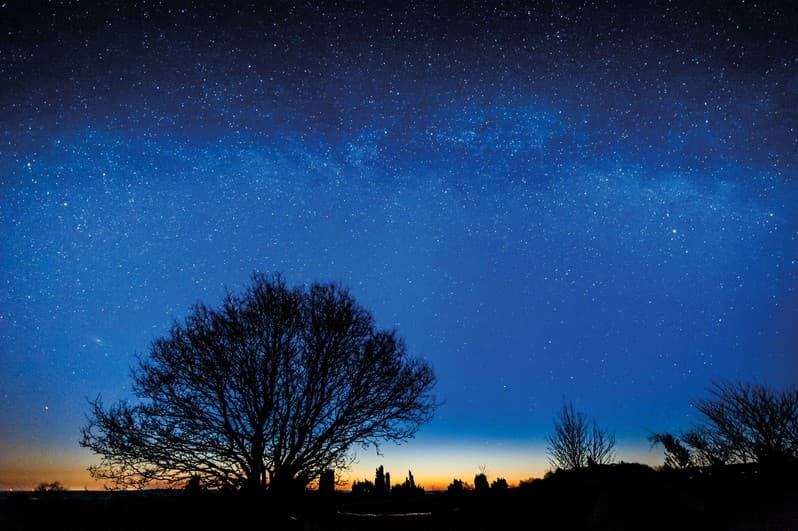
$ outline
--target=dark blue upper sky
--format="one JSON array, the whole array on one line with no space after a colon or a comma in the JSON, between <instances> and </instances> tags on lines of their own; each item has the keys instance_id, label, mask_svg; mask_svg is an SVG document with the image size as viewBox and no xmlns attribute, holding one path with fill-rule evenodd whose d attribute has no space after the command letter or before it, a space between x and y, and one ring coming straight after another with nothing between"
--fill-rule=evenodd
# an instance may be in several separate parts
<instances>
[{"instance_id":1,"label":"dark blue upper sky","mask_svg":"<svg viewBox=\"0 0 798 531\"><path fill-rule=\"evenodd\" d=\"M336 281L347 286L383 327L396 327L414 354L428 358L439 376L437 394L445 403L395 465L421 467L412 455L462 451L465 477L482 462L504 472L496 453L518 448L517 477L535 475L545 467L543 440L564 398L618 433L621 459L639 459L650 430L679 430L693 419L689 402L718 378L762 379L778 387L798 383L798 42L797 7L781 2L655 2L616 7L610 2L469 3L399 2L272 3L270 8L237 3L116 2L100 8L84 3L5 3L0 9L0 432L0 488L53 479L70 465L82 470L93 458L76 447L89 399L101 394L106 402L129 397L129 366L198 300L212 305L245 285L253 271L282 272L289 282Z\"/></svg>"}]
</instances>

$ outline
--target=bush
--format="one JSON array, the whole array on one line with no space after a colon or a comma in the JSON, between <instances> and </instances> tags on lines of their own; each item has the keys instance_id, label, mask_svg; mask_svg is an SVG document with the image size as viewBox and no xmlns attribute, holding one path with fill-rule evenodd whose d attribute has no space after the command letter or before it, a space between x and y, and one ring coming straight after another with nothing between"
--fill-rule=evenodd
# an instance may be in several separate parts
<instances>
[{"instance_id":1,"label":"bush","mask_svg":"<svg viewBox=\"0 0 798 531\"><path fill-rule=\"evenodd\" d=\"M503 478L496 478L491 484L490 488L493 490L504 490L508 489L508 485L507 481Z\"/></svg>"}]
</instances>

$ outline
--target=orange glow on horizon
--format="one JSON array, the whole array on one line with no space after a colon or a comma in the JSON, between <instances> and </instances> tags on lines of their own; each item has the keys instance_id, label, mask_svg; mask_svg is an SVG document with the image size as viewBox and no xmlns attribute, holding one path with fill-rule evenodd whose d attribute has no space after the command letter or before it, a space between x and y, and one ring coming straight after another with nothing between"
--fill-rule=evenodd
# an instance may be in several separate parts
<instances>
[{"instance_id":1,"label":"orange glow on horizon","mask_svg":"<svg viewBox=\"0 0 798 531\"><path fill-rule=\"evenodd\" d=\"M419 473L418 475L414 472L414 479L417 486L423 487L426 492L446 491L453 479L459 479L473 488L474 474L456 474L451 476L441 477L430 476ZM488 474L488 479L489 483L500 477L504 478L510 488L519 486L519 482L543 477L543 473L539 474L527 475L523 474L498 476L492 476ZM341 492L350 492L354 479L342 484L336 485L336 491ZM392 474L391 481L391 486L394 487L404 482L405 476L399 479L394 480ZM357 480L361 481L367 479L373 483L374 477L369 478L359 478Z\"/></svg>"},{"instance_id":2,"label":"orange glow on horizon","mask_svg":"<svg viewBox=\"0 0 798 531\"><path fill-rule=\"evenodd\" d=\"M413 474L416 485L424 488L427 492L445 490L454 478L473 486L474 476L484 471L490 483L499 478L504 478L510 487L514 487L524 480L540 478L551 468L546 457L545 448L531 444L488 441L480 443L462 443L456 446L426 442L418 445L384 448L384 455L364 455L348 469L336 472L336 491L347 492L354 481L374 480L376 468L382 465L385 471L391 474L391 485L395 486L404 482L409 470ZM42 483L58 482L67 490L104 490L105 482L93 479L87 469L89 465L97 462L97 458L85 451L56 453L42 451L35 454L11 451L0 458L0 491L19 490L32 490ZM628 445L617 448L618 461L635 462L656 466L662 463L662 453L653 451L648 445Z\"/></svg>"},{"instance_id":3,"label":"orange glow on horizon","mask_svg":"<svg viewBox=\"0 0 798 531\"><path fill-rule=\"evenodd\" d=\"M68 465L44 465L32 467L4 466L0 467L0 491L28 491L33 490L42 483L59 482L66 490L104 490L103 483L92 478L87 469Z\"/></svg>"}]
</instances>

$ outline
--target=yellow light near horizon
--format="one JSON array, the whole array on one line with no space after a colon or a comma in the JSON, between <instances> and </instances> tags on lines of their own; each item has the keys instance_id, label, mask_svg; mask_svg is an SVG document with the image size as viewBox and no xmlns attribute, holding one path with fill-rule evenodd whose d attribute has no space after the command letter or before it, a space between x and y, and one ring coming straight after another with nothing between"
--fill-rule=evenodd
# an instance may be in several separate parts
<instances>
[{"instance_id":1,"label":"yellow light near horizon","mask_svg":"<svg viewBox=\"0 0 798 531\"><path fill-rule=\"evenodd\" d=\"M86 468L69 465L43 465L34 467L15 467L3 466L0 470L0 490L7 491L29 491L44 483L59 482L66 490L103 490L103 483L92 478Z\"/></svg>"},{"instance_id":2,"label":"yellow light near horizon","mask_svg":"<svg viewBox=\"0 0 798 531\"><path fill-rule=\"evenodd\" d=\"M89 451L81 448L68 451L55 451L51 449L37 448L33 447L24 449L18 448L7 449L0 458L0 490L32 490L42 483L51 483L56 481L69 490L97 490L103 488L103 483L92 478L87 470L89 465L98 460Z\"/></svg>"},{"instance_id":3,"label":"yellow light near horizon","mask_svg":"<svg viewBox=\"0 0 798 531\"><path fill-rule=\"evenodd\" d=\"M543 476L548 467L544 454L537 449L524 445L518 445L492 442L485 444L470 444L454 447L447 445L425 445L421 447L395 447L381 455L372 455L364 456L348 470L340 473L340 490L349 490L353 481L362 480L374 481L375 469L382 465L386 472L391 472L391 482L395 485L403 482L411 470L416 484L422 486L428 491L445 489L455 479L460 479L469 484L473 483L474 476L484 470L490 482L502 476L512 486L523 480Z\"/></svg>"},{"instance_id":4,"label":"yellow light near horizon","mask_svg":"<svg viewBox=\"0 0 798 531\"><path fill-rule=\"evenodd\" d=\"M383 455L378 455L373 451L360 454L358 459L349 469L337 472L338 490L348 492L353 481L362 480L374 481L375 469L381 465L390 473L392 485L403 483L409 471L412 471L416 483L428 491L443 490L456 478L472 485L475 474L485 471L490 483L500 477L505 479L511 487L523 480L542 477L550 468L544 446L515 441L511 442L490 440L453 443L427 440L399 446L392 445L382 448ZM12 449L0 456L0 490L32 490L41 483L59 482L64 488L71 490L102 490L105 483L92 478L86 468L99 460L84 448L67 452L60 452ZM644 444L619 444L617 451L618 460L641 463L656 466L662 463L662 452Z\"/></svg>"}]
</instances>

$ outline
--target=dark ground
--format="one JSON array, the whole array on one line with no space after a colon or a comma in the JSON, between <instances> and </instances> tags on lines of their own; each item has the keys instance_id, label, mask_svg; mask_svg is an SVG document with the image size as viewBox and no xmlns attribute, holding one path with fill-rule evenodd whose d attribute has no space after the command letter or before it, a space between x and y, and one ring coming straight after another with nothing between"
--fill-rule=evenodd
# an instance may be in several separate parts
<instances>
[{"instance_id":1,"label":"dark ground","mask_svg":"<svg viewBox=\"0 0 798 531\"><path fill-rule=\"evenodd\" d=\"M747 479L684 480L652 475L623 481L594 477L538 481L523 487L494 492L434 493L411 497L359 497L342 492L327 497L311 491L293 500L247 499L210 493L191 496L179 491L26 493L5 493L0 496L0 530L83 530L87 531L272 529L283 530L355 531L362 530L450 530L454 531L528 529L533 530L682 530L686 529L752 531L798 530L798 481L765 482Z\"/></svg>"}]
</instances>

